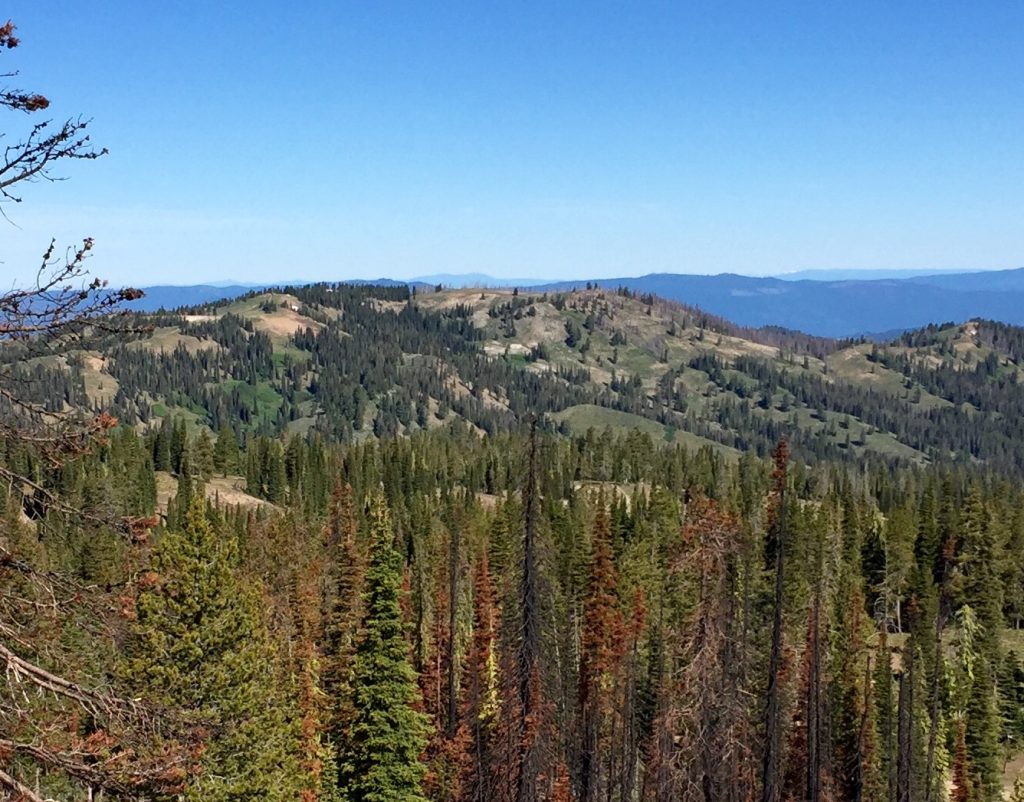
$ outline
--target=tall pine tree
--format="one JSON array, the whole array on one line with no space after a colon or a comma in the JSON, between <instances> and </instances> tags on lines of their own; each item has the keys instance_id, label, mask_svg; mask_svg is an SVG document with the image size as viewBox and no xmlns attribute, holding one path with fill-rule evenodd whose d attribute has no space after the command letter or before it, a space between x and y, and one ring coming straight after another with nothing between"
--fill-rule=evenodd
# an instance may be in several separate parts
<instances>
[{"instance_id":1,"label":"tall pine tree","mask_svg":"<svg viewBox=\"0 0 1024 802\"><path fill-rule=\"evenodd\" d=\"M365 611L362 636L357 649L353 668L352 691L356 714L343 750L339 755L342 796L349 802L424 802L422 783L425 769L420 758L426 743L426 719L415 707L418 695L416 680L408 655L409 647L404 634L400 601L402 578L401 557L395 548L389 515L383 496L378 493L374 499L371 514L373 552L366 576Z\"/></svg>"}]
</instances>

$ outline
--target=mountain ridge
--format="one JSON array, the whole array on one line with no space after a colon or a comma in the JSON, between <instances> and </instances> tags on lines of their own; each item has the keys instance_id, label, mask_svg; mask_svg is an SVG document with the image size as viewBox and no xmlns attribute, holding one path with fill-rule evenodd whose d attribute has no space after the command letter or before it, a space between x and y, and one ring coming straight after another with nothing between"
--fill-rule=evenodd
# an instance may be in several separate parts
<instances>
[{"instance_id":1,"label":"mountain ridge","mask_svg":"<svg viewBox=\"0 0 1024 802\"><path fill-rule=\"evenodd\" d=\"M441 426L466 425L482 434L518 428L533 414L550 427L579 433L611 426L735 454L749 449L763 455L785 434L799 457L910 463L961 462L1024 474L1024 328L977 320L910 331L887 343L821 338L776 327L746 328L691 306L626 289L562 291L468 289L415 293L403 286L322 284L274 289L171 313L141 314L135 322L153 333L132 338L97 336L63 357L28 360L22 368L36 385L88 409L108 409L125 423L146 431L170 415L216 432L228 425L240 440L259 434L315 436L344 441L409 434Z\"/></svg>"},{"instance_id":2,"label":"mountain ridge","mask_svg":"<svg viewBox=\"0 0 1024 802\"><path fill-rule=\"evenodd\" d=\"M1024 326L1024 268L1008 270L944 273L893 278L850 279L806 279L749 276L733 273L710 275L667 273L652 273L645 276L530 283L492 278L494 288L517 286L534 291L556 291L597 286L612 290L623 287L639 293L651 293L697 307L746 327L777 326L826 337L875 336L953 320L988 319ZM147 295L132 306L141 311L171 309L237 297L253 290L253 286L237 285L220 286L204 285L175 287L163 286L143 288ZM458 276L440 274L407 281L384 278L346 283L413 287L420 292L429 292ZM486 274L465 274L459 286L485 289Z\"/></svg>"}]
</instances>

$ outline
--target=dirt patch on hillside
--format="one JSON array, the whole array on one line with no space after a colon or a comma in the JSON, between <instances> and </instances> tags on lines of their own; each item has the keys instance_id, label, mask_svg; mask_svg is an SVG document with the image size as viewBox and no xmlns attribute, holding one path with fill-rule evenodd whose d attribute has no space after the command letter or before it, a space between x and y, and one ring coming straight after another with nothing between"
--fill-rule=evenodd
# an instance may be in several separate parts
<instances>
[{"instance_id":1,"label":"dirt patch on hillside","mask_svg":"<svg viewBox=\"0 0 1024 802\"><path fill-rule=\"evenodd\" d=\"M1015 782L1019 778L1024 778L1024 752L1020 752L1006 763L1003 776L1004 784L1004 795L1008 798Z\"/></svg>"},{"instance_id":2,"label":"dirt patch on hillside","mask_svg":"<svg viewBox=\"0 0 1024 802\"><path fill-rule=\"evenodd\" d=\"M96 355L88 354L83 357L83 380L85 387L85 391L90 403L103 406L110 403L119 390L119 382L110 374L106 370L106 359Z\"/></svg>"},{"instance_id":3,"label":"dirt patch on hillside","mask_svg":"<svg viewBox=\"0 0 1024 802\"><path fill-rule=\"evenodd\" d=\"M316 333L324 328L321 323L303 315L291 307L280 307L273 312L263 314L253 319L253 326L273 336L287 338L300 331L310 328Z\"/></svg>"},{"instance_id":4,"label":"dirt patch on hillside","mask_svg":"<svg viewBox=\"0 0 1024 802\"><path fill-rule=\"evenodd\" d=\"M531 353L531 348L519 342L512 342L504 343L497 341L489 341L484 344L483 348L485 353L491 356L502 356L507 352L511 355L519 355L526 356Z\"/></svg>"},{"instance_id":5,"label":"dirt patch on hillside","mask_svg":"<svg viewBox=\"0 0 1024 802\"><path fill-rule=\"evenodd\" d=\"M206 497L210 500L217 500L221 505L238 506L244 509L270 508L274 506L269 502L251 495L245 491L246 479L241 476L214 476L204 486ZM157 511L166 512L169 501L177 494L177 479L169 473L158 471L156 475L157 497Z\"/></svg>"},{"instance_id":6,"label":"dirt patch on hillside","mask_svg":"<svg viewBox=\"0 0 1024 802\"><path fill-rule=\"evenodd\" d=\"M204 350L217 350L223 347L213 339L201 339L192 335L184 334L175 327L163 327L157 329L148 337L130 343L128 347L141 348L158 352L162 350L166 352L174 351L179 345L183 347L190 353L194 354Z\"/></svg>"}]
</instances>

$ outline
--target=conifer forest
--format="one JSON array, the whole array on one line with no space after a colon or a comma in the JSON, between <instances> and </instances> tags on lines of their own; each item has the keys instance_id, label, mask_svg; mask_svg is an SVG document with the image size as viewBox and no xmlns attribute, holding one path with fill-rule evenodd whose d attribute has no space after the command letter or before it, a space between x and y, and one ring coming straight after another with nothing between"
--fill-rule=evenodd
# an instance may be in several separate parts
<instances>
[{"instance_id":1,"label":"conifer forest","mask_svg":"<svg viewBox=\"0 0 1024 802\"><path fill-rule=\"evenodd\" d=\"M139 293L91 279L90 239L65 256L51 245L35 286L0 292L0 798L23 802L914 802L1024 802L1024 655L1024 330L987 320L936 325L883 340L827 340L780 329L744 329L686 306L625 291L450 290L334 283L281 287L203 306L147 313L132 310ZM57 162L100 157L82 120L39 125L0 156L0 192L6 198ZM34 120L48 100L32 92L6 91L0 98L7 116ZM0 28L5 50L19 44L11 24Z\"/></svg>"}]
</instances>

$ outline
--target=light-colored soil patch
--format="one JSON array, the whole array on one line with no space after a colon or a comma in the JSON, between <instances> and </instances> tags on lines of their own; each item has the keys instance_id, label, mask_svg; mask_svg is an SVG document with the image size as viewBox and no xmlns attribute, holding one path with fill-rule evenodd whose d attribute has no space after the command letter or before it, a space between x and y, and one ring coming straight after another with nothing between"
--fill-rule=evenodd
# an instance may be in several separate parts
<instances>
[{"instance_id":1,"label":"light-colored soil patch","mask_svg":"<svg viewBox=\"0 0 1024 802\"><path fill-rule=\"evenodd\" d=\"M532 316L526 314L519 320L515 321L518 339L529 345L536 345L540 343L548 343L562 342L566 339L565 319L551 303L537 302L534 306L536 314Z\"/></svg>"},{"instance_id":2,"label":"light-colored soil patch","mask_svg":"<svg viewBox=\"0 0 1024 802\"><path fill-rule=\"evenodd\" d=\"M1019 778L1024 778L1024 752L1020 752L1008 761L1005 766L1003 775L1004 793L1004 798L1009 799L1015 781Z\"/></svg>"},{"instance_id":3,"label":"light-colored soil patch","mask_svg":"<svg viewBox=\"0 0 1024 802\"><path fill-rule=\"evenodd\" d=\"M448 367L439 368L439 371L444 378L447 388L458 398L463 398L473 395L472 391L466 383L460 378L456 372ZM503 409L507 409L507 405L500 399L494 396L486 387L479 395L479 400L488 406Z\"/></svg>"},{"instance_id":4,"label":"light-colored soil patch","mask_svg":"<svg viewBox=\"0 0 1024 802\"><path fill-rule=\"evenodd\" d=\"M498 495L481 492L476 492L476 498L484 509L489 510L494 510L502 503L502 497Z\"/></svg>"},{"instance_id":5,"label":"light-colored soil patch","mask_svg":"<svg viewBox=\"0 0 1024 802\"><path fill-rule=\"evenodd\" d=\"M773 346L758 343L728 336L711 333L705 335L705 344L707 344L721 356L732 358L743 356L752 356L775 360L779 355L779 349ZM717 344L720 337L721 345Z\"/></svg>"},{"instance_id":6,"label":"light-colored soil patch","mask_svg":"<svg viewBox=\"0 0 1024 802\"><path fill-rule=\"evenodd\" d=\"M264 293L254 297L238 301L224 308L223 313L233 313L251 320L255 328L263 331L278 340L286 340L298 331L310 328L317 332L323 328L323 324L299 313L302 303L296 296L283 293ZM269 302L273 307L273 311L264 312L262 307Z\"/></svg>"},{"instance_id":7,"label":"light-colored soil patch","mask_svg":"<svg viewBox=\"0 0 1024 802\"><path fill-rule=\"evenodd\" d=\"M239 506L245 509L273 508L271 503L253 496L245 492L246 479L241 476L214 476L204 486L206 497L227 506ZM168 472L159 471L155 473L157 490L157 510L165 513L169 502L177 493L177 479Z\"/></svg>"},{"instance_id":8,"label":"light-colored soil patch","mask_svg":"<svg viewBox=\"0 0 1024 802\"><path fill-rule=\"evenodd\" d=\"M486 407L507 411L509 408L506 402L492 393L489 389L486 388L481 392L480 397Z\"/></svg>"},{"instance_id":9,"label":"light-colored soil patch","mask_svg":"<svg viewBox=\"0 0 1024 802\"><path fill-rule=\"evenodd\" d=\"M253 319L253 324L256 328L276 337L287 338L299 331L309 328L318 333L324 327L321 323L303 315L289 307L280 307L271 313L263 313Z\"/></svg>"},{"instance_id":10,"label":"light-colored soil patch","mask_svg":"<svg viewBox=\"0 0 1024 802\"><path fill-rule=\"evenodd\" d=\"M465 288L464 289L448 290L442 292L417 295L416 303L425 309L436 310L446 310L461 305L470 307L474 309L487 309L495 300L504 296L511 296L511 291L506 293L490 289L485 290Z\"/></svg>"},{"instance_id":11,"label":"light-colored soil patch","mask_svg":"<svg viewBox=\"0 0 1024 802\"><path fill-rule=\"evenodd\" d=\"M113 376L106 372L106 359L90 353L83 358L83 379L86 394L91 404L102 408L110 404L119 389L119 383Z\"/></svg>"},{"instance_id":12,"label":"light-colored soil patch","mask_svg":"<svg viewBox=\"0 0 1024 802\"><path fill-rule=\"evenodd\" d=\"M192 335L183 334L177 327L163 327L155 330L150 336L131 343L129 347L139 348L159 352L159 351L170 352L182 345L189 353L197 353L204 350L214 350L222 348L217 342L211 339L201 339Z\"/></svg>"},{"instance_id":13,"label":"light-colored soil patch","mask_svg":"<svg viewBox=\"0 0 1024 802\"><path fill-rule=\"evenodd\" d=\"M485 353L491 356L500 356L505 354L507 348L507 352L511 355L528 355L532 352L529 347L521 343L516 342L504 343L497 341L489 341L484 344L483 348Z\"/></svg>"}]
</instances>

